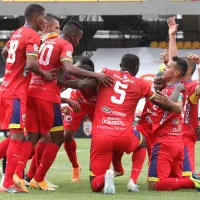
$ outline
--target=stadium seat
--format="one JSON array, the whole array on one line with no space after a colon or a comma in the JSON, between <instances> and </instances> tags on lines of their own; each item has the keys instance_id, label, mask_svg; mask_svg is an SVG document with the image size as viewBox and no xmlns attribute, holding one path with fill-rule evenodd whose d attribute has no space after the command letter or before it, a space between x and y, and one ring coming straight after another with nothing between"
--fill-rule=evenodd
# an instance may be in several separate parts
<instances>
[{"instance_id":1,"label":"stadium seat","mask_svg":"<svg viewBox=\"0 0 200 200\"><path fill-rule=\"evenodd\" d=\"M158 47L161 48L166 48L167 47L167 43L165 41L161 41L160 43L159 41Z\"/></svg>"},{"instance_id":2,"label":"stadium seat","mask_svg":"<svg viewBox=\"0 0 200 200\"><path fill-rule=\"evenodd\" d=\"M200 45L199 41L194 41L193 43L192 41L192 45L191 48L194 49L198 49L200 46Z\"/></svg>"},{"instance_id":3,"label":"stadium seat","mask_svg":"<svg viewBox=\"0 0 200 200\"><path fill-rule=\"evenodd\" d=\"M183 45L183 49L190 49L192 45L191 46L191 41L185 41Z\"/></svg>"},{"instance_id":4,"label":"stadium seat","mask_svg":"<svg viewBox=\"0 0 200 200\"><path fill-rule=\"evenodd\" d=\"M157 48L158 46L158 42L156 41L154 41L150 43L150 47L153 48Z\"/></svg>"},{"instance_id":5,"label":"stadium seat","mask_svg":"<svg viewBox=\"0 0 200 200\"><path fill-rule=\"evenodd\" d=\"M179 49L183 48L183 41L178 41L177 44L177 48Z\"/></svg>"},{"instance_id":6,"label":"stadium seat","mask_svg":"<svg viewBox=\"0 0 200 200\"><path fill-rule=\"evenodd\" d=\"M4 47L5 45L6 44L2 41L0 41L0 47Z\"/></svg>"}]
</instances>

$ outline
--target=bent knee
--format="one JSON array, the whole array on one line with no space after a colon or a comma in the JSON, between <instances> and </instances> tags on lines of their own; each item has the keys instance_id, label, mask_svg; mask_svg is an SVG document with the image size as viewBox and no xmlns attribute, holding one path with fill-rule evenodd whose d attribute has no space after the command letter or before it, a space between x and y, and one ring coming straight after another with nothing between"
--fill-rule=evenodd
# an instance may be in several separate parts
<instances>
[{"instance_id":1,"label":"bent knee","mask_svg":"<svg viewBox=\"0 0 200 200\"><path fill-rule=\"evenodd\" d=\"M148 186L149 190L156 190L155 186L156 184L156 182L148 182Z\"/></svg>"}]
</instances>

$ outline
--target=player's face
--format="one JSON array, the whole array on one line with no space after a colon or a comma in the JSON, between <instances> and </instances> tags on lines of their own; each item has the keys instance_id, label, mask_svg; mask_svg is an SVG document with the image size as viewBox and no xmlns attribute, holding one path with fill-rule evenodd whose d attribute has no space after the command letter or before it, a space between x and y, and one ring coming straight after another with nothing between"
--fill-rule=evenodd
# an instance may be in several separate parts
<instances>
[{"instance_id":1,"label":"player's face","mask_svg":"<svg viewBox=\"0 0 200 200\"><path fill-rule=\"evenodd\" d=\"M55 32L59 34L60 34L60 26L59 21L55 20L54 20L49 24L47 25L48 29L48 32Z\"/></svg>"},{"instance_id":2,"label":"player's face","mask_svg":"<svg viewBox=\"0 0 200 200\"><path fill-rule=\"evenodd\" d=\"M82 34L83 34L81 30L77 30L77 33L72 34L71 37L71 41L70 41L74 48L75 47L78 45L80 40L81 40L82 36Z\"/></svg>"},{"instance_id":3,"label":"player's face","mask_svg":"<svg viewBox=\"0 0 200 200\"><path fill-rule=\"evenodd\" d=\"M43 31L47 23L46 19L46 15L44 11L39 14L35 15L35 19L37 30L38 31Z\"/></svg>"},{"instance_id":4,"label":"player's face","mask_svg":"<svg viewBox=\"0 0 200 200\"><path fill-rule=\"evenodd\" d=\"M166 84L167 83L163 80L161 74L160 76L156 76L154 79L154 87L155 91L161 91L165 88Z\"/></svg>"},{"instance_id":5,"label":"player's face","mask_svg":"<svg viewBox=\"0 0 200 200\"><path fill-rule=\"evenodd\" d=\"M166 66L163 70L163 77L162 75L163 80L167 81L166 82L170 81L173 77L178 75L179 73L177 69L176 68L176 62L172 60L170 60L166 65Z\"/></svg>"}]
</instances>

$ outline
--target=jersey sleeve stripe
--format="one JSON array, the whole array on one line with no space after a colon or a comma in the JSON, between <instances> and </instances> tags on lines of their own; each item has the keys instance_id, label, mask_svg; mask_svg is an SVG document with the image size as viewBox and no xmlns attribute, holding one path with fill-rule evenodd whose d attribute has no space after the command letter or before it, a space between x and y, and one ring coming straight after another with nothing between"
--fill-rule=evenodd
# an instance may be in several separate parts
<instances>
[{"instance_id":1,"label":"jersey sleeve stripe","mask_svg":"<svg viewBox=\"0 0 200 200\"><path fill-rule=\"evenodd\" d=\"M150 98L149 96L149 100L153 99L154 95L154 93Z\"/></svg>"},{"instance_id":2,"label":"jersey sleeve stripe","mask_svg":"<svg viewBox=\"0 0 200 200\"><path fill-rule=\"evenodd\" d=\"M62 58L61 61L62 62L66 60L68 60L72 62L73 62L73 60L69 58L65 57L67 58Z\"/></svg>"},{"instance_id":3,"label":"jersey sleeve stripe","mask_svg":"<svg viewBox=\"0 0 200 200\"><path fill-rule=\"evenodd\" d=\"M26 55L30 56L34 56L38 57L39 56L35 53L27 52Z\"/></svg>"}]
</instances>

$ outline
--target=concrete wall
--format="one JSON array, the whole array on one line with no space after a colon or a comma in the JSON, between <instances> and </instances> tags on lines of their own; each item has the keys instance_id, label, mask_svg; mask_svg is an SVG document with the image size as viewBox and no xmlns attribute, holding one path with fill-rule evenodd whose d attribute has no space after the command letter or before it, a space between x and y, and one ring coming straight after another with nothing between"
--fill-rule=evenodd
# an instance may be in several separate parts
<instances>
[{"instance_id":1,"label":"concrete wall","mask_svg":"<svg viewBox=\"0 0 200 200\"><path fill-rule=\"evenodd\" d=\"M200 15L200 2L173 2L169 0L147 0L144 2L115 2L108 2L110 0L103 0L107 2L103 2L100 0L94 0L97 2L91 2L93 0L89 0L86 2L82 2L87 0L77 0L77 2L69 2L70 0L66 3L56 2L58 0L48 0L51 1L56 1L53 3L40 3L45 7L48 12L51 12L57 15L129 15L152 14L158 14L169 15L173 14ZM23 15L25 8L31 3L9 2L3 2L0 0L0 15ZM36 3L40 1L35 0ZM6 0L9 1L13 0ZM23 0L26 1L28 0Z\"/></svg>"}]
</instances>

